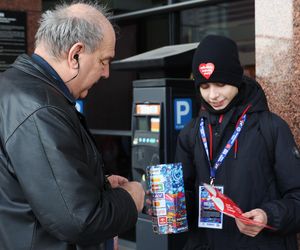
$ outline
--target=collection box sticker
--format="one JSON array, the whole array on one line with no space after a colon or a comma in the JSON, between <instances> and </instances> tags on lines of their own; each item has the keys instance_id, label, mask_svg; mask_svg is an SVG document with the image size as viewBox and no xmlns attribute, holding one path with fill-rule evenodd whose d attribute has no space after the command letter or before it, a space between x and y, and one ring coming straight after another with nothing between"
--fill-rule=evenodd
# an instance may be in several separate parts
<instances>
[{"instance_id":1,"label":"collection box sticker","mask_svg":"<svg viewBox=\"0 0 300 250\"><path fill-rule=\"evenodd\" d=\"M152 201L152 209L153 213L152 222L152 227L154 232L160 234L168 234L186 232L188 228L186 206L182 167L182 163L172 163L170 164L162 164L147 167L147 183L151 193Z\"/></svg>"}]
</instances>

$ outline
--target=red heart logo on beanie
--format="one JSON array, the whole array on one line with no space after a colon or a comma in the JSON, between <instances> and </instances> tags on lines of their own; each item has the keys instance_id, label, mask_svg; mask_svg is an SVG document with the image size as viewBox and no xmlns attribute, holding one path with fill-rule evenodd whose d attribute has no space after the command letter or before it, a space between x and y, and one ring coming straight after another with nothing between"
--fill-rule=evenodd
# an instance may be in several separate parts
<instances>
[{"instance_id":1,"label":"red heart logo on beanie","mask_svg":"<svg viewBox=\"0 0 300 250\"><path fill-rule=\"evenodd\" d=\"M207 79L209 79L212 74L214 71L215 67L213 63L202 63L199 65L199 69L198 67L200 74L201 72L201 75Z\"/></svg>"}]
</instances>

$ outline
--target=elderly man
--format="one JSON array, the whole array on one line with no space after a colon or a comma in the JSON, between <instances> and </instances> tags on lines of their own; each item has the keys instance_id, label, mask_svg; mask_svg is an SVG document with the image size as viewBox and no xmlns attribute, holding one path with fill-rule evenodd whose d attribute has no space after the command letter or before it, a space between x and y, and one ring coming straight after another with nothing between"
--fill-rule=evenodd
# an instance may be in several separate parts
<instances>
[{"instance_id":1,"label":"elderly man","mask_svg":"<svg viewBox=\"0 0 300 250\"><path fill-rule=\"evenodd\" d=\"M143 208L144 192L140 183L131 182L120 176L105 177L102 159L88 130L83 116L77 112L74 105L77 98L83 98L88 94L88 90L101 78L109 78L109 64L115 53L115 34L112 26L106 17L105 10L100 6L81 3L57 6L53 11L46 11L42 16L40 26L36 35L36 48L33 55L20 55L10 69L0 75L0 240L1 250L14 250L23 249L40 250L101 249L101 242L129 229L134 225L137 219L137 213Z\"/></svg>"}]
</instances>

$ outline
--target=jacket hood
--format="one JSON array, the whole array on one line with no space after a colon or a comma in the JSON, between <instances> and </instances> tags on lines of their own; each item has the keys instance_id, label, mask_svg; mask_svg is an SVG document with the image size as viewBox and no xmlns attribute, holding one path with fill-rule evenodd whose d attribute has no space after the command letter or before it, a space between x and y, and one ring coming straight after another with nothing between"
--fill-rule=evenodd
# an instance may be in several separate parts
<instances>
[{"instance_id":1,"label":"jacket hood","mask_svg":"<svg viewBox=\"0 0 300 250\"><path fill-rule=\"evenodd\" d=\"M235 117L241 115L247 108L247 113L252 113L265 111L270 110L267 103L267 99L263 90L259 83L253 79L244 75L243 77L242 83L238 94L226 108L222 111L214 111L203 99L200 94L201 107L200 116L208 117L211 115L218 115L227 113L235 111Z\"/></svg>"},{"instance_id":2,"label":"jacket hood","mask_svg":"<svg viewBox=\"0 0 300 250\"><path fill-rule=\"evenodd\" d=\"M269 110L269 109L266 96L261 86L258 82L253 79L246 76L243 77L243 82L242 87L239 94L240 95L240 101L237 105L239 110L244 110L248 105L252 105L248 112L249 113L251 113L265 111Z\"/></svg>"}]
</instances>

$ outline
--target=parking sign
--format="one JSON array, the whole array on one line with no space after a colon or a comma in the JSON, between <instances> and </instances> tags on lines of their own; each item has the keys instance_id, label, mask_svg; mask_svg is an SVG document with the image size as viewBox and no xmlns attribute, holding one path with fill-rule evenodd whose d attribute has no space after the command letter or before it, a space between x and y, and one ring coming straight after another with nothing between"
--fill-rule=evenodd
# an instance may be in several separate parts
<instances>
[{"instance_id":1,"label":"parking sign","mask_svg":"<svg viewBox=\"0 0 300 250\"><path fill-rule=\"evenodd\" d=\"M192 100L189 98L184 98L180 99L174 99L174 126L175 130L179 130L183 128L185 124L189 122L191 120L192 116Z\"/></svg>"}]
</instances>

